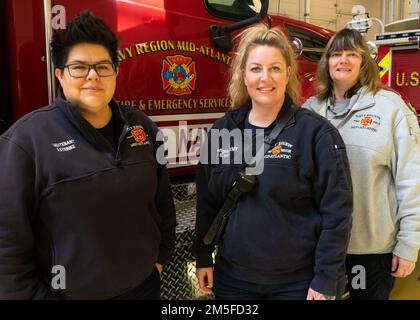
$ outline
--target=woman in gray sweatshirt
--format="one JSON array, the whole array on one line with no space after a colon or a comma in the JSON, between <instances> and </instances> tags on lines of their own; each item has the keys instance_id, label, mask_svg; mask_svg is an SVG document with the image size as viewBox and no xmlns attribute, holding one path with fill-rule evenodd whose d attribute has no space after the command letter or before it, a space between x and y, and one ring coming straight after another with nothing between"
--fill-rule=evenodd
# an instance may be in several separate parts
<instances>
[{"instance_id":1,"label":"woman in gray sweatshirt","mask_svg":"<svg viewBox=\"0 0 420 320\"><path fill-rule=\"evenodd\" d=\"M354 192L354 201L353 224L346 263L350 294L350 299L388 299L393 286L395 277L406 277L414 270L420 245L420 131L416 117L398 94L386 89L380 84L377 64L370 56L366 42L359 32L343 28L331 39L320 62L318 70L318 80L319 86L317 95L307 100L303 107L310 109L327 118L339 131L345 143L349 158Z\"/></svg>"}]
</instances>

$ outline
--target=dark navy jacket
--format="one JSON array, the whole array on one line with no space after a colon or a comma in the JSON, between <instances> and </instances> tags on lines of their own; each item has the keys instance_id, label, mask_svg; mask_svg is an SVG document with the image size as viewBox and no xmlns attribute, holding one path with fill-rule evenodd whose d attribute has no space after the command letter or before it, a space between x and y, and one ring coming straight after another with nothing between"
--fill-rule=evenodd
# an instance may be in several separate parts
<instances>
[{"instance_id":1,"label":"dark navy jacket","mask_svg":"<svg viewBox=\"0 0 420 320\"><path fill-rule=\"evenodd\" d=\"M157 128L143 112L111 102L113 114L123 125L117 152L113 149L109 142L79 114L78 107L60 97L51 105L35 111L23 117L0 137L0 298L9 299L48 298L59 293L60 297L76 299L97 299L110 298L132 290L150 275L156 262L164 264L170 257L174 249L176 217L166 168L158 164L155 157ZM51 287L52 269L56 265L64 266L66 273L66 289L54 293Z\"/></svg>"},{"instance_id":2,"label":"dark navy jacket","mask_svg":"<svg viewBox=\"0 0 420 320\"><path fill-rule=\"evenodd\" d=\"M238 279L259 284L273 284L288 283L312 279L311 288L321 293L335 295L336 280L344 276L344 263L351 225L352 199L352 189L350 172L344 144L337 130L325 119L308 110L299 109L295 115L291 118L272 149L265 156L263 173L257 176L257 184L250 193L241 196L230 217L218 251L215 267ZM197 169L197 191L198 195L196 229L197 237L195 248L197 259L197 267L208 267L213 265L211 255L214 247L204 245L202 240L243 165L237 164L200 164ZM244 120L251 106L248 102L245 106L229 112L214 124L213 129L243 129ZM216 148L220 157L227 152L232 153L231 159L235 159L233 152L243 152L232 144L226 151L208 136L208 141L203 148ZM286 97L285 102L279 114L278 119L291 104L290 98Z\"/></svg>"}]
</instances>

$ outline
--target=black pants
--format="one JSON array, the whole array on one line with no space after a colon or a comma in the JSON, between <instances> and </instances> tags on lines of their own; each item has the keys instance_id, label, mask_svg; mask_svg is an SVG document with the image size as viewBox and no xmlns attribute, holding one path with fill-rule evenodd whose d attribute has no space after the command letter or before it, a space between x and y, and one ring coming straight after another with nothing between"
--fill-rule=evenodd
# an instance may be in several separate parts
<instances>
[{"instance_id":1,"label":"black pants","mask_svg":"<svg viewBox=\"0 0 420 320\"><path fill-rule=\"evenodd\" d=\"M133 289L127 292L122 295L115 297L114 300L160 300L160 275L158 270L155 267L149 277L144 280L140 285Z\"/></svg>"},{"instance_id":2,"label":"black pants","mask_svg":"<svg viewBox=\"0 0 420 320\"><path fill-rule=\"evenodd\" d=\"M260 284L252 283L234 278L227 274L221 271L216 266L214 274L214 289L213 289L216 300L305 300L307 296L308 290L312 279L297 282L282 284Z\"/></svg>"},{"instance_id":3,"label":"black pants","mask_svg":"<svg viewBox=\"0 0 420 320\"><path fill-rule=\"evenodd\" d=\"M358 255L348 254L346 260L346 270L349 286L350 300L388 300L392 289L394 285L395 279L390 273L392 272L392 253L388 253L386 254L366 254ZM365 287L365 289L359 287Z\"/></svg>"}]
</instances>

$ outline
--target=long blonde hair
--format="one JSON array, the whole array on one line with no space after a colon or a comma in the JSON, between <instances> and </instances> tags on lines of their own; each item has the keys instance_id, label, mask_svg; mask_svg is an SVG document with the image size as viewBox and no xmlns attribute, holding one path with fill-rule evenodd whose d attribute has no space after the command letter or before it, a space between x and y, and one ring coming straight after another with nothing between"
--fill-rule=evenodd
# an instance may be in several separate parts
<instances>
[{"instance_id":1,"label":"long blonde hair","mask_svg":"<svg viewBox=\"0 0 420 320\"><path fill-rule=\"evenodd\" d=\"M290 74L288 83L286 87L286 92L291 98L294 103L298 104L300 100L300 86L297 69L297 63L292 49L287 38L279 28L269 28L263 24L258 24L243 31L240 35L240 40L237 48L235 57L233 58L230 78L228 90L232 103L231 109L236 109L242 106L250 98L245 85L243 77L243 73L250 51L257 46L264 45L277 48L279 49L288 67L290 67Z\"/></svg>"},{"instance_id":2,"label":"long blonde hair","mask_svg":"<svg viewBox=\"0 0 420 320\"><path fill-rule=\"evenodd\" d=\"M361 87L366 86L369 92L376 93L382 88L382 84L380 82L378 66L375 61L370 55L368 46L364 38L358 31L349 29L342 29L333 36L328 43L325 51L319 63L317 71L317 80L318 84L317 93L317 98L322 101L330 97L334 102L335 98L333 92L333 81L330 76L329 67L329 59L332 53L347 50L353 50L359 52L362 58L362 61L359 76L357 83L347 90L344 97L349 98L355 94Z\"/></svg>"}]
</instances>

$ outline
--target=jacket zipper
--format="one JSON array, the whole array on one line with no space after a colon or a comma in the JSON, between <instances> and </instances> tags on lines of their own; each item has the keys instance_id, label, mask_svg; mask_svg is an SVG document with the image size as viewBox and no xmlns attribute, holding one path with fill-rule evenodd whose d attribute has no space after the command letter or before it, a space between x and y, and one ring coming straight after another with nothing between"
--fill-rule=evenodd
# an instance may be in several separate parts
<instances>
[{"instance_id":1,"label":"jacket zipper","mask_svg":"<svg viewBox=\"0 0 420 320\"><path fill-rule=\"evenodd\" d=\"M120 135L115 156L113 163L114 165L119 167L121 164L120 151L120 147L122 142L126 136L128 131L128 126L125 124L124 124L121 135Z\"/></svg>"}]
</instances>

